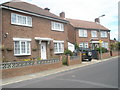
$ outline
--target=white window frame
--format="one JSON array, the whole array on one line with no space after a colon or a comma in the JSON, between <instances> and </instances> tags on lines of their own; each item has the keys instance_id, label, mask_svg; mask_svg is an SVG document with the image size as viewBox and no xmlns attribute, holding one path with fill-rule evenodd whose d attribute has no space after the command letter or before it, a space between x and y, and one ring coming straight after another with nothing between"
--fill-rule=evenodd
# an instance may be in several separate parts
<instances>
[{"instance_id":1,"label":"white window frame","mask_svg":"<svg viewBox=\"0 0 120 90\"><path fill-rule=\"evenodd\" d=\"M55 31L64 31L64 24L62 23L55 22L51 21L51 29ZM58 27L57 28L57 26L58 26Z\"/></svg>"},{"instance_id":2,"label":"white window frame","mask_svg":"<svg viewBox=\"0 0 120 90\"><path fill-rule=\"evenodd\" d=\"M91 37L97 37L97 31L91 31Z\"/></svg>"},{"instance_id":3,"label":"white window frame","mask_svg":"<svg viewBox=\"0 0 120 90\"><path fill-rule=\"evenodd\" d=\"M79 31L79 37L87 37L87 30L81 29L77 30Z\"/></svg>"},{"instance_id":4,"label":"white window frame","mask_svg":"<svg viewBox=\"0 0 120 90\"><path fill-rule=\"evenodd\" d=\"M55 46L54 47L54 53L57 54L64 53L64 41L54 40L53 43L54 41L54 46L56 42L57 46L57 51L55 51ZM59 45L62 47L60 51Z\"/></svg>"},{"instance_id":5,"label":"white window frame","mask_svg":"<svg viewBox=\"0 0 120 90\"><path fill-rule=\"evenodd\" d=\"M32 18L31 17L18 14L14 13L11 13L11 24L19 25L24 26L32 27ZM16 22L13 22L13 15L14 17L14 21ZM19 17L21 17L20 21L19 19L18 16ZM16 20L15 21L15 19L16 19Z\"/></svg>"},{"instance_id":6,"label":"white window frame","mask_svg":"<svg viewBox=\"0 0 120 90\"><path fill-rule=\"evenodd\" d=\"M101 31L100 33L101 37L105 38L104 37L106 38L107 36L107 31Z\"/></svg>"},{"instance_id":7,"label":"white window frame","mask_svg":"<svg viewBox=\"0 0 120 90\"><path fill-rule=\"evenodd\" d=\"M82 48L89 48L88 47L88 42L81 42L79 45L80 48L82 45ZM86 46L87 46L87 47L86 47Z\"/></svg>"},{"instance_id":8,"label":"white window frame","mask_svg":"<svg viewBox=\"0 0 120 90\"><path fill-rule=\"evenodd\" d=\"M13 38L14 44L14 56L20 56L27 55L31 55L31 44L30 43L31 39L25 38ZM18 54L17 52L16 54L15 47L16 49L15 45L15 42L19 42L20 53ZM22 48L21 43L24 42L25 44L25 53L22 53ZM27 46L29 43L29 47ZM28 52L29 49L29 54Z\"/></svg>"}]
</instances>

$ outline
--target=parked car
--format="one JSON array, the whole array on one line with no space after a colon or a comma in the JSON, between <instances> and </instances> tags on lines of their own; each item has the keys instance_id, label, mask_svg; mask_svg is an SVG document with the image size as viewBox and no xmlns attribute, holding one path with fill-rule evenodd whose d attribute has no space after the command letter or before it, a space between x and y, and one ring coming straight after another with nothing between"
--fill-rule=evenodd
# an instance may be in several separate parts
<instances>
[{"instance_id":1,"label":"parked car","mask_svg":"<svg viewBox=\"0 0 120 90\"><path fill-rule=\"evenodd\" d=\"M80 51L82 54L82 60L88 59L88 61L91 61L92 59L92 50L88 48L81 48L74 50L74 53L73 51L74 55L77 55Z\"/></svg>"}]
</instances>

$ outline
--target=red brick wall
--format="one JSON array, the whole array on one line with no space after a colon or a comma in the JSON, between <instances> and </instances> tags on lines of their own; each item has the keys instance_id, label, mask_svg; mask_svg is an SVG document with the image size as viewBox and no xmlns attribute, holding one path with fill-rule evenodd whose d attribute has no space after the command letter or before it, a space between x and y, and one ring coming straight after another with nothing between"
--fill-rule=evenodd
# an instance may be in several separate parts
<instances>
[{"instance_id":1,"label":"red brick wall","mask_svg":"<svg viewBox=\"0 0 120 90\"><path fill-rule=\"evenodd\" d=\"M57 68L62 67L62 61L59 62L51 64L43 64L31 66L28 66L19 68L7 69L3 69L2 72L2 76L3 80L5 78L11 78L12 77L25 75L39 72L46 70L54 69Z\"/></svg>"},{"instance_id":2,"label":"red brick wall","mask_svg":"<svg viewBox=\"0 0 120 90\"><path fill-rule=\"evenodd\" d=\"M112 51L112 56L119 56L120 54L120 52L116 51Z\"/></svg>"},{"instance_id":3,"label":"red brick wall","mask_svg":"<svg viewBox=\"0 0 120 90\"><path fill-rule=\"evenodd\" d=\"M78 60L80 59L76 60L70 60L70 65L73 65L82 63L82 60Z\"/></svg>"},{"instance_id":4,"label":"red brick wall","mask_svg":"<svg viewBox=\"0 0 120 90\"><path fill-rule=\"evenodd\" d=\"M110 58L111 56L110 57L110 52L106 52L108 53L102 53L102 59Z\"/></svg>"},{"instance_id":5,"label":"red brick wall","mask_svg":"<svg viewBox=\"0 0 120 90\"><path fill-rule=\"evenodd\" d=\"M75 39L76 41L75 34L75 28L70 24L67 25L68 35L68 41L72 43L76 43L76 42Z\"/></svg>"},{"instance_id":6,"label":"red brick wall","mask_svg":"<svg viewBox=\"0 0 120 90\"><path fill-rule=\"evenodd\" d=\"M31 44L31 50L32 48L36 48L39 50L35 51L31 51L31 55L29 56L15 57L14 55L14 51L4 51L3 53L3 57L5 61L22 60L24 58L29 58L36 57L40 56L40 46L36 40L33 38L38 37L40 37L51 38L55 40L63 40L65 45L65 48L67 48L67 41L66 43L67 37L67 26L68 25L64 24L64 32L55 31L51 30L51 20L49 20L33 16L29 16L31 17L32 17L32 27L28 27L15 25L11 25L11 13L15 13L12 11L11 11L3 9L2 11L3 17L2 15L3 23L2 21L3 29L3 33L9 33L7 38L3 38L3 40L2 44L7 48L13 48L14 50L14 46L13 37L22 38L30 38L32 39ZM50 45L47 45L48 49L47 47L47 52L51 52L49 47ZM30 15L19 13L23 15L24 15L28 16ZM48 53L47 56L48 57L50 57L50 53ZM52 51L53 55L55 54ZM17 13L19 12L14 12Z\"/></svg>"}]
</instances>

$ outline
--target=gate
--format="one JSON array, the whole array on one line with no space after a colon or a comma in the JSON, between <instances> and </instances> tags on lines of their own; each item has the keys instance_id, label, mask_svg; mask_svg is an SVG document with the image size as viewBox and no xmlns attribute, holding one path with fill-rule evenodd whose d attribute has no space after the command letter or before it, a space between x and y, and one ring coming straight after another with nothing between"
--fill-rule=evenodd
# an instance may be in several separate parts
<instances>
[{"instance_id":1,"label":"gate","mask_svg":"<svg viewBox=\"0 0 120 90\"><path fill-rule=\"evenodd\" d=\"M98 51L94 50L92 50L92 58L95 59L99 59L98 56Z\"/></svg>"}]
</instances>

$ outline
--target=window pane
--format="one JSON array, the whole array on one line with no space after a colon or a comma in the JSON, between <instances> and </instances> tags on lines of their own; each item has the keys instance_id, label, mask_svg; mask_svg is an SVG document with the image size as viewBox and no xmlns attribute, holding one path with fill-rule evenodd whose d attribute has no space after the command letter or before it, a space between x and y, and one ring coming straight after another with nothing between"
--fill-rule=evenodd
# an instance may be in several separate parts
<instances>
[{"instance_id":1,"label":"window pane","mask_svg":"<svg viewBox=\"0 0 120 90\"><path fill-rule=\"evenodd\" d=\"M27 17L27 19L28 25L32 25L32 18L31 17Z\"/></svg>"},{"instance_id":2,"label":"window pane","mask_svg":"<svg viewBox=\"0 0 120 90\"><path fill-rule=\"evenodd\" d=\"M21 42L21 53L24 54L26 50L25 43L26 42Z\"/></svg>"},{"instance_id":3,"label":"window pane","mask_svg":"<svg viewBox=\"0 0 120 90\"><path fill-rule=\"evenodd\" d=\"M84 37L87 37L87 30L84 30Z\"/></svg>"},{"instance_id":4,"label":"window pane","mask_svg":"<svg viewBox=\"0 0 120 90\"><path fill-rule=\"evenodd\" d=\"M13 14L12 12L11 17L11 21L12 23L16 23L16 14Z\"/></svg>"},{"instance_id":5,"label":"window pane","mask_svg":"<svg viewBox=\"0 0 120 90\"><path fill-rule=\"evenodd\" d=\"M26 24L26 17L23 17L23 24Z\"/></svg>"},{"instance_id":6,"label":"window pane","mask_svg":"<svg viewBox=\"0 0 120 90\"><path fill-rule=\"evenodd\" d=\"M15 46L14 44L15 48L14 46L15 52L15 54L20 54L20 45L19 41L16 41L14 42Z\"/></svg>"},{"instance_id":7,"label":"window pane","mask_svg":"<svg viewBox=\"0 0 120 90\"><path fill-rule=\"evenodd\" d=\"M27 42L27 54L31 53L30 52L30 42Z\"/></svg>"},{"instance_id":8,"label":"window pane","mask_svg":"<svg viewBox=\"0 0 120 90\"><path fill-rule=\"evenodd\" d=\"M58 52L58 50L57 43L54 43L54 52Z\"/></svg>"}]
</instances>

